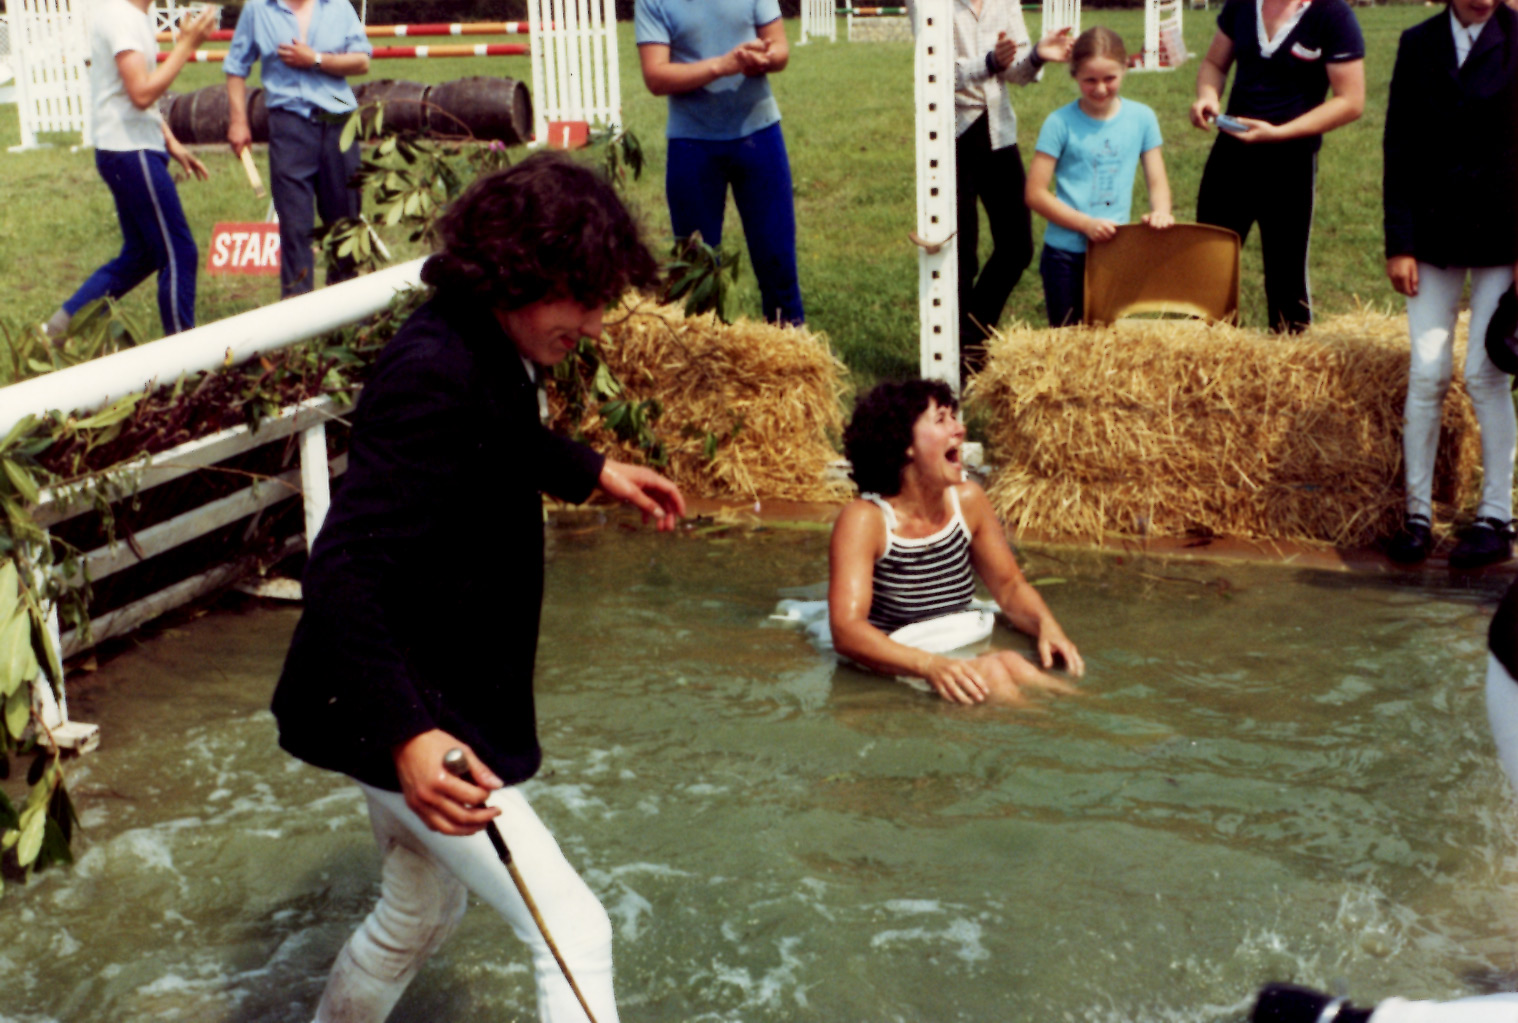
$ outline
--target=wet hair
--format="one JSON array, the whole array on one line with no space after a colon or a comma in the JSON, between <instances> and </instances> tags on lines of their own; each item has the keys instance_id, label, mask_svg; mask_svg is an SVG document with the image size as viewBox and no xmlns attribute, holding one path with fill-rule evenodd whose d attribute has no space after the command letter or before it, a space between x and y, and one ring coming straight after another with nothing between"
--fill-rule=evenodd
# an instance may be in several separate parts
<instances>
[{"instance_id":1,"label":"wet hair","mask_svg":"<svg viewBox=\"0 0 1518 1023\"><path fill-rule=\"evenodd\" d=\"M558 153L540 153L475 181L445 212L433 228L441 249L424 263L421 279L442 293L511 312L543 299L570 299L590 307L601 307L617 299L628 287L646 287L658 281L659 265L642 241L638 225L606 179L594 171Z\"/></svg>"},{"instance_id":2,"label":"wet hair","mask_svg":"<svg viewBox=\"0 0 1518 1023\"><path fill-rule=\"evenodd\" d=\"M907 450L911 445L914 424L933 401L939 406L958 410L958 402L948 385L939 380L910 380L880 383L859 400L844 434L845 454L851 464L851 474L860 491L892 496L900 492L902 470L908 463Z\"/></svg>"},{"instance_id":3,"label":"wet hair","mask_svg":"<svg viewBox=\"0 0 1518 1023\"><path fill-rule=\"evenodd\" d=\"M1121 37L1114 31L1104 26L1096 26L1085 31L1078 37L1073 45L1069 64L1072 77L1076 76L1082 63L1090 58L1107 58L1113 60L1122 68L1127 68L1128 55Z\"/></svg>"}]
</instances>

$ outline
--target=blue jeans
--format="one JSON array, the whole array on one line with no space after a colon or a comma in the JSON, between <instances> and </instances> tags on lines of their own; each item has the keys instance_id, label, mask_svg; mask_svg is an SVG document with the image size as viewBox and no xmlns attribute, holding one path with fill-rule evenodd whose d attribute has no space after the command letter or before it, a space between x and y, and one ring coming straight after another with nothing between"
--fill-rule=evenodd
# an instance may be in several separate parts
<instances>
[{"instance_id":1,"label":"blue jeans","mask_svg":"<svg viewBox=\"0 0 1518 1023\"><path fill-rule=\"evenodd\" d=\"M1043 247L1040 263L1040 273L1043 280L1047 315L1051 327L1079 324L1083 320L1084 306L1084 272L1086 257L1085 252L1070 252L1047 244Z\"/></svg>"},{"instance_id":2,"label":"blue jeans","mask_svg":"<svg viewBox=\"0 0 1518 1023\"><path fill-rule=\"evenodd\" d=\"M168 169L168 154L155 150L95 151L96 168L112 193L123 239L122 249L114 259L98 268L61 307L71 316L90 303L103 297L121 298L153 273L158 272L158 306L165 335L193 328L195 321L196 281L199 253Z\"/></svg>"},{"instance_id":3,"label":"blue jeans","mask_svg":"<svg viewBox=\"0 0 1518 1023\"><path fill-rule=\"evenodd\" d=\"M668 140L666 189L674 236L681 239L699 231L704 242L714 247L720 245L727 190L730 185L748 244L749 256L759 286L762 314L766 320L798 325L805 321L796 258L796 227L789 162L779 122L738 140L720 141L674 138Z\"/></svg>"}]
</instances>

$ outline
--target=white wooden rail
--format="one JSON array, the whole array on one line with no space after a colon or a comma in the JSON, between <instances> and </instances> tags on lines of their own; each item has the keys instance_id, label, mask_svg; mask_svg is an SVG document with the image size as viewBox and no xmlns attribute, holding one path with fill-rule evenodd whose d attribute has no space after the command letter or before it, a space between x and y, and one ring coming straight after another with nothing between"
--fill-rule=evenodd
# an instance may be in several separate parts
<instances>
[{"instance_id":1,"label":"white wooden rail","mask_svg":"<svg viewBox=\"0 0 1518 1023\"><path fill-rule=\"evenodd\" d=\"M419 285L420 259L21 383L0 390L0 434L25 417L55 410L90 413L121 397L191 373L231 365L335 330L384 310L399 291ZM252 429L244 424L132 462L115 472L104 496L114 499L157 487L271 442L296 437L300 467L249 486L135 533L132 545L117 541L83 554L83 573L96 581L248 517L297 494L303 498L306 542L315 537L328 508L330 476L345 466L343 457L328 465L324 424L347 411L323 397L289 407ZM123 634L154 617L230 582L252 566L236 562L217 566L93 619L88 640L74 631L61 635L55 607L48 610L56 648L66 657L102 640ZM57 699L45 678L39 675L32 687L34 706L58 746L87 751L99 742L98 727L69 720L66 699ZM94 509L94 495L83 486L44 491L33 514L44 530ZM297 537L286 548L297 549L301 541Z\"/></svg>"},{"instance_id":2,"label":"white wooden rail","mask_svg":"<svg viewBox=\"0 0 1518 1023\"><path fill-rule=\"evenodd\" d=\"M10 7L10 41L15 78L21 143L11 151L30 149L44 144L39 135L52 132L80 132L85 145L92 143L87 74L88 42L86 14L81 3L70 0L21 0Z\"/></svg>"},{"instance_id":3,"label":"white wooden rail","mask_svg":"<svg viewBox=\"0 0 1518 1023\"><path fill-rule=\"evenodd\" d=\"M534 145L544 145L548 139L550 122L579 122L616 129L622 125L615 0L528 0L528 20L532 26L530 37L531 80L534 115Z\"/></svg>"},{"instance_id":4,"label":"white wooden rail","mask_svg":"<svg viewBox=\"0 0 1518 1023\"><path fill-rule=\"evenodd\" d=\"M808 43L811 38L824 38L836 42L837 31L836 0L800 0L800 31L799 46Z\"/></svg>"}]
</instances>

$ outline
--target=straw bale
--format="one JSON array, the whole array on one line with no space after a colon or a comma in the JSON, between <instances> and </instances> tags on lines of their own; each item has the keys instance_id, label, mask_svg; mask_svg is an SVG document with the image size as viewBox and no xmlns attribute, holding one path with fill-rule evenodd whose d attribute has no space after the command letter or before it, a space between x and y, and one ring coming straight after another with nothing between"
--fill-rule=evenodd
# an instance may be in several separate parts
<instances>
[{"instance_id":1,"label":"straw bale","mask_svg":"<svg viewBox=\"0 0 1518 1023\"><path fill-rule=\"evenodd\" d=\"M663 409L653 428L664 444L668 460L662 470L692 496L754 500L835 501L849 497L847 484L828 480L828 466L839 458L833 442L841 435L848 374L823 337L807 330L745 320L726 325L711 314L687 317L678 305L662 305L633 295L608 320L601 355L634 402L654 397ZM554 427L579 436L615 457L641 463L648 459L635 445L619 440L592 409L579 424L571 422L562 401L553 395ZM707 458L708 434L717 439L715 456Z\"/></svg>"},{"instance_id":2,"label":"straw bale","mask_svg":"<svg viewBox=\"0 0 1518 1023\"><path fill-rule=\"evenodd\" d=\"M1017 531L1052 538L1099 540L1107 533L1161 536L1214 535L1366 546L1395 529L1403 512L1402 418L1409 358L1406 318L1363 310L1326 320L1296 339L1196 321L1129 319L1115 325L1054 330L1011 329L992 342L988 367L974 382L966 401L989 411L988 457L998 468L989 493L1000 516ZM1439 519L1473 505L1479 492L1480 439L1459 371L1464 359L1464 319L1456 342L1456 380L1445 403L1434 485Z\"/></svg>"}]
</instances>

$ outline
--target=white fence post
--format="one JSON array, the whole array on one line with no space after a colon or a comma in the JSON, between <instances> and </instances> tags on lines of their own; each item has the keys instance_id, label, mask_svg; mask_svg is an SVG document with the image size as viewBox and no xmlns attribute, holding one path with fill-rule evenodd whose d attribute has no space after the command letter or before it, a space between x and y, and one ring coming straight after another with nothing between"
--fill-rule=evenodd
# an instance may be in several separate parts
<instances>
[{"instance_id":1,"label":"white fence post","mask_svg":"<svg viewBox=\"0 0 1518 1023\"><path fill-rule=\"evenodd\" d=\"M534 115L534 146L547 143L549 122L580 121L613 129L621 128L620 75L614 0L529 0L531 74Z\"/></svg>"},{"instance_id":2,"label":"white fence post","mask_svg":"<svg viewBox=\"0 0 1518 1023\"><path fill-rule=\"evenodd\" d=\"M1080 0L1042 0L1041 24L1038 37L1043 37L1062 28L1070 27L1072 38L1079 35L1081 31L1081 13Z\"/></svg>"},{"instance_id":3,"label":"white fence post","mask_svg":"<svg viewBox=\"0 0 1518 1023\"><path fill-rule=\"evenodd\" d=\"M944 380L957 394L960 388L958 348L958 260L954 92L954 53L951 0L922 0L917 8L915 64L917 225L916 236L919 246L919 296L921 377Z\"/></svg>"},{"instance_id":4,"label":"white fence post","mask_svg":"<svg viewBox=\"0 0 1518 1023\"><path fill-rule=\"evenodd\" d=\"M14 57L21 144L11 151L38 148L40 132L80 132L85 145L92 143L87 78L88 35L84 10L75 8L70 0L21 0L11 11L10 35Z\"/></svg>"},{"instance_id":5,"label":"white fence post","mask_svg":"<svg viewBox=\"0 0 1518 1023\"><path fill-rule=\"evenodd\" d=\"M837 31L836 0L801 0L801 15L800 44L808 43L810 37L826 38L830 41L836 41Z\"/></svg>"},{"instance_id":6,"label":"white fence post","mask_svg":"<svg viewBox=\"0 0 1518 1023\"><path fill-rule=\"evenodd\" d=\"M1185 62L1188 57L1182 32L1183 7L1180 0L1145 0L1145 37L1143 50L1135 70L1171 70Z\"/></svg>"}]
</instances>

